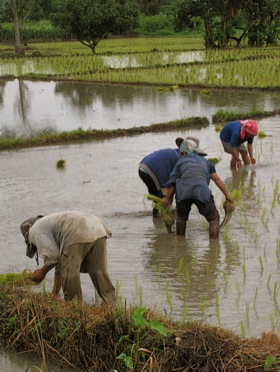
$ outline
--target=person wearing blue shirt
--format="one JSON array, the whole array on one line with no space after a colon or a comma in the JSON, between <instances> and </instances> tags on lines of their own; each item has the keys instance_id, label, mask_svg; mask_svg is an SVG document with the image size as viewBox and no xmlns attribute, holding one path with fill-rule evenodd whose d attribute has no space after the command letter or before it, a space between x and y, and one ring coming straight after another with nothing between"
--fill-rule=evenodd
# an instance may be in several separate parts
<instances>
[{"instance_id":1,"label":"person wearing blue shirt","mask_svg":"<svg viewBox=\"0 0 280 372\"><path fill-rule=\"evenodd\" d=\"M162 198L164 196L166 184L169 178L169 176L175 165L180 158L180 152L179 148L182 142L184 141L183 138L177 138L175 141L177 148L166 148L158 150L148 155L143 158L139 165L138 172L140 178L144 182L148 189L149 194ZM196 143L199 150L199 155L203 156L207 155L203 150L199 149L199 140L194 137L186 137L192 140ZM153 217L158 217L158 211L156 207L153 210Z\"/></svg>"},{"instance_id":2,"label":"person wearing blue shirt","mask_svg":"<svg viewBox=\"0 0 280 372\"><path fill-rule=\"evenodd\" d=\"M195 204L200 214L204 216L209 223L209 238L214 239L219 238L219 225L220 217L215 205L213 195L209 187L210 180L213 180L218 187L223 193L228 201L229 200L232 204L233 200L225 185L216 172L214 165L206 159L198 155L196 143L188 139L183 141L180 147L181 158L176 164L170 175L167 185L167 191L166 195L162 201L163 206L167 206L171 197L175 194L176 198L176 209L177 213L176 224L176 231L177 235L185 235L186 227L186 223L188 219L192 204Z\"/></svg>"},{"instance_id":3,"label":"person wearing blue shirt","mask_svg":"<svg viewBox=\"0 0 280 372\"><path fill-rule=\"evenodd\" d=\"M230 164L230 169L240 169L242 165L239 153L245 165L255 164L256 160L253 155L253 142L254 136L256 136L258 132L258 124L254 121L249 119L244 121L238 120L230 122L224 126L220 133L220 138L225 152L231 154L232 156ZM247 148L243 143L247 142Z\"/></svg>"}]
</instances>

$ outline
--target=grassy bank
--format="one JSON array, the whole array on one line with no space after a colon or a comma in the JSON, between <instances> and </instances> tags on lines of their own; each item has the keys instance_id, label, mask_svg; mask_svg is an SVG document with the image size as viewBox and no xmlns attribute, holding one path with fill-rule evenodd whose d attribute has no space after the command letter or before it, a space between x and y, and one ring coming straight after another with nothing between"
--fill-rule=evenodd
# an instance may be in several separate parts
<instances>
[{"instance_id":1,"label":"grassy bank","mask_svg":"<svg viewBox=\"0 0 280 372\"><path fill-rule=\"evenodd\" d=\"M37 137L28 138L8 139L0 140L0 150L25 148L30 147L51 145L65 143L105 140L107 139L127 136L131 136L154 132L171 131L186 128L202 128L209 125L208 119L204 117L192 117L190 118L186 118L165 123L153 124L148 126L134 127L126 129L106 130L87 130L79 129L71 131L54 134L41 135Z\"/></svg>"},{"instance_id":2,"label":"grassy bank","mask_svg":"<svg viewBox=\"0 0 280 372\"><path fill-rule=\"evenodd\" d=\"M113 307L107 305L95 306L72 301L66 302L57 297L33 293L27 287L23 289L10 286L1 287L0 315L1 323L0 336L7 349L33 354L42 359L42 371L50 359L62 366L68 365L77 371L201 371L277 371L280 367L280 339L272 333L263 334L261 338L244 340L233 333L216 327L197 322L178 323L167 320L154 309L137 308Z\"/></svg>"},{"instance_id":3,"label":"grassy bank","mask_svg":"<svg viewBox=\"0 0 280 372\"><path fill-rule=\"evenodd\" d=\"M149 133L165 132L188 128L197 129L205 127L210 124L209 120L205 117L190 117L176 120L164 123L153 124L148 126L134 127L126 129L106 130L102 130L88 129L90 130L77 129L72 131L50 134L43 134L29 138L22 138L0 139L0 150L18 149L25 148L69 143L73 143L91 141L103 141L107 139L120 137L140 135L142 134ZM278 115L280 114L280 110L266 111L252 111L245 113L231 112L220 110L212 116L212 120L213 124L224 124L232 120L252 118L256 120L262 118Z\"/></svg>"}]
</instances>

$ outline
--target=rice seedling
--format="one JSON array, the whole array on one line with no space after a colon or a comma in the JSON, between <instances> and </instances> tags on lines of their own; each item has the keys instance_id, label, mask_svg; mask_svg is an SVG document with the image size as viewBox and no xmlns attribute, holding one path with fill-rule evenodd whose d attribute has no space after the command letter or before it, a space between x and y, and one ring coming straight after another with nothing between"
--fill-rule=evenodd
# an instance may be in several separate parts
<instances>
[{"instance_id":1,"label":"rice seedling","mask_svg":"<svg viewBox=\"0 0 280 372\"><path fill-rule=\"evenodd\" d=\"M32 272L26 269L21 273L13 273L0 274L0 285L18 285L31 284L35 284L35 283L31 281L32 277Z\"/></svg>"},{"instance_id":2,"label":"rice seedling","mask_svg":"<svg viewBox=\"0 0 280 372\"><path fill-rule=\"evenodd\" d=\"M182 257L179 262L177 271L179 275L181 274L185 266L185 261L184 257Z\"/></svg>"},{"instance_id":3,"label":"rice seedling","mask_svg":"<svg viewBox=\"0 0 280 372\"><path fill-rule=\"evenodd\" d=\"M250 326L250 304L247 300L246 303L246 325L248 329Z\"/></svg>"},{"instance_id":4,"label":"rice seedling","mask_svg":"<svg viewBox=\"0 0 280 372\"><path fill-rule=\"evenodd\" d=\"M268 226L269 218L267 217L266 216L267 211L266 208L263 208L261 216L261 219L262 223L267 230L268 230Z\"/></svg>"},{"instance_id":5,"label":"rice seedling","mask_svg":"<svg viewBox=\"0 0 280 372\"><path fill-rule=\"evenodd\" d=\"M261 272L262 274L264 269L263 260L261 256L260 255L259 258L259 262L261 270Z\"/></svg>"},{"instance_id":6,"label":"rice seedling","mask_svg":"<svg viewBox=\"0 0 280 372\"><path fill-rule=\"evenodd\" d=\"M214 166L221 161L221 158L208 158L208 162L209 160Z\"/></svg>"},{"instance_id":7,"label":"rice seedling","mask_svg":"<svg viewBox=\"0 0 280 372\"><path fill-rule=\"evenodd\" d=\"M278 238L276 241L276 251L277 265L279 268L280 260L280 241Z\"/></svg>"},{"instance_id":8,"label":"rice seedling","mask_svg":"<svg viewBox=\"0 0 280 372\"><path fill-rule=\"evenodd\" d=\"M279 290L278 287L278 283L276 282L274 283L273 298L276 311L278 311L279 307L278 302L278 294Z\"/></svg>"},{"instance_id":9,"label":"rice seedling","mask_svg":"<svg viewBox=\"0 0 280 372\"><path fill-rule=\"evenodd\" d=\"M219 297L219 293L217 291L215 297L216 311L216 315L218 323L219 328L221 326L220 311Z\"/></svg>"},{"instance_id":10,"label":"rice seedling","mask_svg":"<svg viewBox=\"0 0 280 372\"><path fill-rule=\"evenodd\" d=\"M242 321L240 322L241 334L242 338L245 338L246 334L245 328L245 324L244 321Z\"/></svg>"},{"instance_id":11,"label":"rice seedling","mask_svg":"<svg viewBox=\"0 0 280 372\"><path fill-rule=\"evenodd\" d=\"M258 138L264 138L268 136L264 131L259 131L258 134Z\"/></svg>"},{"instance_id":12,"label":"rice seedling","mask_svg":"<svg viewBox=\"0 0 280 372\"><path fill-rule=\"evenodd\" d=\"M57 159L56 166L58 169L64 169L65 167L66 161L63 159L59 159L58 161Z\"/></svg>"},{"instance_id":13,"label":"rice seedling","mask_svg":"<svg viewBox=\"0 0 280 372\"><path fill-rule=\"evenodd\" d=\"M169 290L169 284L170 283L166 282L165 289L165 295L167 302L169 306L170 314L169 312L170 316L172 316L173 308L173 306L170 293Z\"/></svg>"},{"instance_id":14,"label":"rice seedling","mask_svg":"<svg viewBox=\"0 0 280 372\"><path fill-rule=\"evenodd\" d=\"M256 304L256 303L258 295L258 286L255 291L253 305L255 308Z\"/></svg>"}]
</instances>

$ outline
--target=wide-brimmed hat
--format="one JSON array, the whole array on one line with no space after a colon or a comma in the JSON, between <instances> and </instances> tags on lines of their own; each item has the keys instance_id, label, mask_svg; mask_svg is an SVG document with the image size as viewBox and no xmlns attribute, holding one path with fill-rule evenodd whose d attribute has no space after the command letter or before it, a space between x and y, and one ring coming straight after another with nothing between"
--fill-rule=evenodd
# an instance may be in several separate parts
<instances>
[{"instance_id":1,"label":"wide-brimmed hat","mask_svg":"<svg viewBox=\"0 0 280 372\"><path fill-rule=\"evenodd\" d=\"M206 154L199 146L199 139L195 137L191 136L186 137L186 140L190 140L195 142L196 144L196 149L197 153L201 156L207 156L207 152ZM176 145L180 148L181 145L184 140L183 138L179 137L175 140Z\"/></svg>"},{"instance_id":2,"label":"wide-brimmed hat","mask_svg":"<svg viewBox=\"0 0 280 372\"><path fill-rule=\"evenodd\" d=\"M30 229L37 220L43 217L43 215L38 215L40 216L33 217L26 220L20 225L20 229L22 234L24 237L26 245L26 256L32 259L37 251L36 247L30 243L28 238L29 232Z\"/></svg>"}]
</instances>

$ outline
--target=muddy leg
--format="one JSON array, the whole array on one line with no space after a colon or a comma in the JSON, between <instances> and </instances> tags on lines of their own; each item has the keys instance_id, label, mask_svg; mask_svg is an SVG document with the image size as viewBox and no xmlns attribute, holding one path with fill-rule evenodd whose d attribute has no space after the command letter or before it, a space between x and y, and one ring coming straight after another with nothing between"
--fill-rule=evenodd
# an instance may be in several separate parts
<instances>
[{"instance_id":1,"label":"muddy leg","mask_svg":"<svg viewBox=\"0 0 280 372\"><path fill-rule=\"evenodd\" d=\"M215 239L219 238L219 221L215 220L214 221L210 221L209 224L209 238L211 239Z\"/></svg>"},{"instance_id":2,"label":"muddy leg","mask_svg":"<svg viewBox=\"0 0 280 372\"><path fill-rule=\"evenodd\" d=\"M178 219L176 221L176 234L182 236L186 235L185 234L186 228L186 221Z\"/></svg>"}]
</instances>

